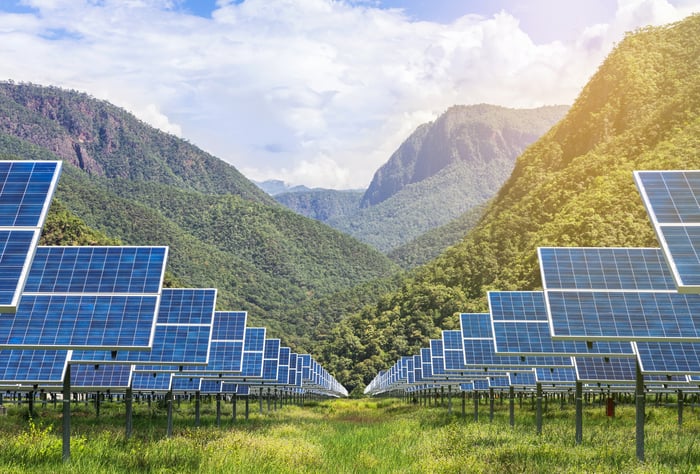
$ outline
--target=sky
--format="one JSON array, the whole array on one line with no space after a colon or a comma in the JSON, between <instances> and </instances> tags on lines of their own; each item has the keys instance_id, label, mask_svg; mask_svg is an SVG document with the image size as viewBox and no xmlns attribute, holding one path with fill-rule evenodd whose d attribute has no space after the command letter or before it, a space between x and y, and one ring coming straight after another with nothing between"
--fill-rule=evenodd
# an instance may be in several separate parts
<instances>
[{"instance_id":1,"label":"sky","mask_svg":"<svg viewBox=\"0 0 700 474\"><path fill-rule=\"evenodd\" d=\"M291 185L344 189L367 187L375 172L418 125L435 119L452 105L486 103L518 108L571 103L611 50L628 32L644 26L671 23L700 10L699 0L396 0L0 0L0 80L50 85L81 91L126 109L145 122L184 139L229 163L252 180L280 179Z\"/></svg>"}]
</instances>

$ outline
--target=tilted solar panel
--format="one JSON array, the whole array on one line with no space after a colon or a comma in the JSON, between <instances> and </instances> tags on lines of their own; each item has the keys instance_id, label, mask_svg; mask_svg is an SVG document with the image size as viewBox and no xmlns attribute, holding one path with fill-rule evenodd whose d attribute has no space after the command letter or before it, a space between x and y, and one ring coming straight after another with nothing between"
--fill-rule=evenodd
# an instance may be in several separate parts
<instances>
[{"instance_id":1,"label":"tilted solar panel","mask_svg":"<svg viewBox=\"0 0 700 474\"><path fill-rule=\"evenodd\" d=\"M17 312L13 315L0 315L0 348L58 349L93 349L108 350L119 349L146 350L151 347L168 247L38 247Z\"/></svg>"},{"instance_id":2,"label":"tilted solar panel","mask_svg":"<svg viewBox=\"0 0 700 474\"><path fill-rule=\"evenodd\" d=\"M678 290L682 292L700 293L700 170L690 170L688 171L634 171L634 178L662 248L671 268Z\"/></svg>"},{"instance_id":3,"label":"tilted solar panel","mask_svg":"<svg viewBox=\"0 0 700 474\"><path fill-rule=\"evenodd\" d=\"M495 348L497 354L545 356L549 355L565 357L569 356L582 355L621 357L634 357L634 353L630 344L613 341L599 342L595 344L588 344L583 341L568 341L554 340L551 336L544 292L524 292L489 292L488 296L493 325Z\"/></svg>"},{"instance_id":4,"label":"tilted solar panel","mask_svg":"<svg viewBox=\"0 0 700 474\"><path fill-rule=\"evenodd\" d=\"M636 360L627 358L611 358L589 357L575 357L574 360L577 380L584 383L623 383L634 384L636 379Z\"/></svg>"},{"instance_id":5,"label":"tilted solar panel","mask_svg":"<svg viewBox=\"0 0 700 474\"><path fill-rule=\"evenodd\" d=\"M644 374L677 375L683 375L687 374L700 375L700 343L670 342L648 342L640 341L634 343L640 364L641 369Z\"/></svg>"},{"instance_id":6,"label":"tilted solar panel","mask_svg":"<svg viewBox=\"0 0 700 474\"><path fill-rule=\"evenodd\" d=\"M157 392L163 392L171 390L171 384L172 374L168 373L140 373L134 372L132 378L132 389L135 391L141 391L146 392L150 391Z\"/></svg>"},{"instance_id":7,"label":"tilted solar panel","mask_svg":"<svg viewBox=\"0 0 700 474\"><path fill-rule=\"evenodd\" d=\"M125 389L130 386L132 375L132 365L73 365L71 368L71 389L77 391L85 391L108 390Z\"/></svg>"},{"instance_id":8,"label":"tilted solar panel","mask_svg":"<svg viewBox=\"0 0 700 474\"><path fill-rule=\"evenodd\" d=\"M26 279L28 271L38 243L40 234L61 172L62 161L0 161L0 312L12 312L16 311Z\"/></svg>"},{"instance_id":9,"label":"tilted solar panel","mask_svg":"<svg viewBox=\"0 0 700 474\"><path fill-rule=\"evenodd\" d=\"M0 355L0 385L11 384L22 384L26 383L33 384L62 383L68 362L70 351L62 350L58 351L48 350L1 350Z\"/></svg>"},{"instance_id":10,"label":"tilted solar panel","mask_svg":"<svg viewBox=\"0 0 700 474\"><path fill-rule=\"evenodd\" d=\"M528 356L496 354L494 340L492 334L491 314L487 313L462 313L460 317L466 366L501 370L512 368L516 369L522 367L528 368L537 367L568 367L573 366L570 357L562 357L549 355L543 356L528 355Z\"/></svg>"},{"instance_id":11,"label":"tilted solar panel","mask_svg":"<svg viewBox=\"0 0 700 474\"><path fill-rule=\"evenodd\" d=\"M697 340L700 335L700 320L693 316L700 307L700 295L683 295L676 293L674 283L660 249L645 248L541 248L539 252L547 308L551 322L550 331L554 338L597 340L663 340L671 338L678 340ZM565 287L573 280L577 281L575 288Z\"/></svg>"},{"instance_id":12,"label":"tilted solar panel","mask_svg":"<svg viewBox=\"0 0 700 474\"><path fill-rule=\"evenodd\" d=\"M179 366L205 365L208 361L214 311L217 291L213 289L179 289L163 288L156 323L153 346L150 351L119 351L115 354L105 351L72 351L72 363L105 364L111 363L120 364L130 363L139 365L136 371L164 371L173 372L179 370Z\"/></svg>"}]
</instances>

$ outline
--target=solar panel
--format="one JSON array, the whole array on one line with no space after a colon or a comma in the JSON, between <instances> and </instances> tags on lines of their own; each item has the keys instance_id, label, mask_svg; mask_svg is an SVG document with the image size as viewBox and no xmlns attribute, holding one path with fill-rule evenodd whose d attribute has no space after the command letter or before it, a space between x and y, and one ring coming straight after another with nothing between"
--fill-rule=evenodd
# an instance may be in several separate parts
<instances>
[{"instance_id":1,"label":"solar panel","mask_svg":"<svg viewBox=\"0 0 700 474\"><path fill-rule=\"evenodd\" d=\"M47 215L51 200L56 188L62 165L60 161L37 162L33 161L0 161L0 312L15 312L25 283L29 266L36 249L41 231Z\"/></svg>"},{"instance_id":2,"label":"solar panel","mask_svg":"<svg viewBox=\"0 0 700 474\"><path fill-rule=\"evenodd\" d=\"M552 340L544 292L489 292L488 296L491 313L496 353L541 356L562 356L589 355L619 357L634 357L634 353L630 344L613 341L601 342L594 344L588 344L583 341L570 341Z\"/></svg>"},{"instance_id":3,"label":"solar panel","mask_svg":"<svg viewBox=\"0 0 700 474\"><path fill-rule=\"evenodd\" d=\"M264 346L262 376L263 380L276 382L278 378L279 359L280 347L280 339L266 339Z\"/></svg>"},{"instance_id":4,"label":"solar panel","mask_svg":"<svg viewBox=\"0 0 700 474\"><path fill-rule=\"evenodd\" d=\"M642 341L634 343L639 360L641 369L644 374L656 374L667 375L672 374L683 375L687 374L700 375L700 344L696 343L674 342L645 342Z\"/></svg>"},{"instance_id":5,"label":"solar panel","mask_svg":"<svg viewBox=\"0 0 700 474\"><path fill-rule=\"evenodd\" d=\"M172 374L168 373L140 373L134 372L132 378L132 389L135 391L151 391L166 392L171 389L171 384Z\"/></svg>"},{"instance_id":6,"label":"solar panel","mask_svg":"<svg viewBox=\"0 0 700 474\"><path fill-rule=\"evenodd\" d=\"M146 350L151 348L157 310L168 247L38 247L16 315L0 314L0 347L30 349L97 349L106 350L119 349Z\"/></svg>"},{"instance_id":7,"label":"solar panel","mask_svg":"<svg viewBox=\"0 0 700 474\"><path fill-rule=\"evenodd\" d=\"M196 377L178 377L174 375L172 378L172 382L171 387L173 392L184 393L192 392L196 392L200 390L200 383L201 379Z\"/></svg>"},{"instance_id":8,"label":"solar panel","mask_svg":"<svg viewBox=\"0 0 700 474\"><path fill-rule=\"evenodd\" d=\"M78 365L71 367L71 389L77 391L93 391L108 390L125 389L129 387L131 383L132 373L132 365Z\"/></svg>"},{"instance_id":9,"label":"solar panel","mask_svg":"<svg viewBox=\"0 0 700 474\"><path fill-rule=\"evenodd\" d=\"M676 290L674 282L661 250L657 248L605 248L583 247L540 247L538 253L544 290L636 290L640 291L655 290Z\"/></svg>"},{"instance_id":10,"label":"solar panel","mask_svg":"<svg viewBox=\"0 0 700 474\"><path fill-rule=\"evenodd\" d=\"M516 372L509 372L510 381L510 385L511 385L517 388L531 388L535 387L537 383L534 370L533 369L529 370L525 370Z\"/></svg>"},{"instance_id":11,"label":"solar panel","mask_svg":"<svg viewBox=\"0 0 700 474\"><path fill-rule=\"evenodd\" d=\"M658 291L637 292L633 291L562 291L546 290L549 312L551 316L551 333L553 337L561 339L635 341L633 340L664 341L670 340L700 342L700 295L692 295Z\"/></svg>"},{"instance_id":12,"label":"solar panel","mask_svg":"<svg viewBox=\"0 0 700 474\"><path fill-rule=\"evenodd\" d=\"M487 313L461 313L460 318L464 348L465 366L475 368L486 368L499 370L516 369L520 367L570 367L572 363L569 357L540 356L496 355L494 340L492 336L492 328L491 315Z\"/></svg>"},{"instance_id":13,"label":"solar panel","mask_svg":"<svg viewBox=\"0 0 700 474\"><path fill-rule=\"evenodd\" d=\"M73 351L72 358L73 363L105 364L110 363L118 364L133 363L145 364L138 366L136 370L149 372L158 371L175 372L180 366L205 365L208 359L217 290L213 289L170 289L166 288L162 290L156 325L152 351L120 351L115 354L104 351Z\"/></svg>"},{"instance_id":14,"label":"solar panel","mask_svg":"<svg viewBox=\"0 0 700 474\"><path fill-rule=\"evenodd\" d=\"M58 351L36 350L2 350L0 354L0 384L38 384L61 383L64 377L70 351L62 350Z\"/></svg>"},{"instance_id":15,"label":"solar panel","mask_svg":"<svg viewBox=\"0 0 700 474\"><path fill-rule=\"evenodd\" d=\"M540 261L548 310L551 320L551 332L555 338L575 338L593 340L615 339L620 340L661 340L672 338L679 340L697 340L700 321L695 321L692 316L700 305L700 295L681 295L676 293L674 283L660 249L648 248L567 248L546 248L539 250ZM574 289L567 288L574 279L577 283Z\"/></svg>"},{"instance_id":16,"label":"solar panel","mask_svg":"<svg viewBox=\"0 0 700 474\"><path fill-rule=\"evenodd\" d=\"M634 384L636 379L636 360L627 358L611 358L589 357L575 357L574 360L577 380L583 383L627 384Z\"/></svg>"},{"instance_id":17,"label":"solar panel","mask_svg":"<svg viewBox=\"0 0 700 474\"><path fill-rule=\"evenodd\" d=\"M660 243L670 266L679 291L683 292L700 293L700 169L690 171L635 171L634 178Z\"/></svg>"},{"instance_id":18,"label":"solar panel","mask_svg":"<svg viewBox=\"0 0 700 474\"><path fill-rule=\"evenodd\" d=\"M536 380L539 382L548 383L576 383L576 374L574 368L536 368L535 371Z\"/></svg>"}]
</instances>

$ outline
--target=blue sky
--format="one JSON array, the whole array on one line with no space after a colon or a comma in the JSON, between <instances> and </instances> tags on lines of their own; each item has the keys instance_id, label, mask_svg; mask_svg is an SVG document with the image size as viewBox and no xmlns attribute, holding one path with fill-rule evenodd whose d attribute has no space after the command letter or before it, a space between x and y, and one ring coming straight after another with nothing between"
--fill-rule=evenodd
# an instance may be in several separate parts
<instances>
[{"instance_id":1,"label":"blue sky","mask_svg":"<svg viewBox=\"0 0 700 474\"><path fill-rule=\"evenodd\" d=\"M700 0L391 0L0 0L0 80L28 81L83 91L129 110L147 123L186 139L237 167L252 180L281 179L289 183L341 189L367 186L374 172L418 125L434 119L453 104L489 103L518 108L570 103L624 33L646 25L658 25L676 21L700 9Z\"/></svg>"}]
</instances>

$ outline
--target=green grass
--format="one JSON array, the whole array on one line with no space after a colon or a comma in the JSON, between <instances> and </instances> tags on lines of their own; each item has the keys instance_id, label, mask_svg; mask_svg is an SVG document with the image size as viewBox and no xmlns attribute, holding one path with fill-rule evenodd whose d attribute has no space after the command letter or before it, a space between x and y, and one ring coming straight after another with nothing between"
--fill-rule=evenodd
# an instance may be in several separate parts
<instances>
[{"instance_id":1,"label":"green grass","mask_svg":"<svg viewBox=\"0 0 700 474\"><path fill-rule=\"evenodd\" d=\"M242 420L243 403L239 400L238 423L231 423L231 404L222 404L222 426L216 427L214 402L203 404L200 428L194 428L194 406L184 402L175 410L173 438L166 438L166 415L163 406L135 404L133 436L127 441L124 434L124 406L120 403L103 403L100 417L96 418L93 408L82 403L72 405L71 461L64 464L62 458L60 403L57 409L36 405L34 417L28 418L26 408L9 407L7 416L0 418L0 472L105 472L109 473L136 472L353 473L512 472L700 472L700 411L686 407L682 429L678 428L675 407L655 407L648 402L646 432L646 462L638 462L635 456L634 406L618 405L615 419L606 417L604 407L596 405L585 408L583 444L576 446L573 408L550 404L545 414L542 435L536 435L534 414L529 403L517 408L515 427L510 428L507 404L497 403L493 422L489 422L487 403L480 406L480 421L474 422L472 416L473 405L468 401L466 417L462 419L460 401L456 400L454 413L450 415L445 408L419 407L393 399L325 401L310 403L305 407L289 406L259 415L257 403L251 403L251 420Z\"/></svg>"}]
</instances>

